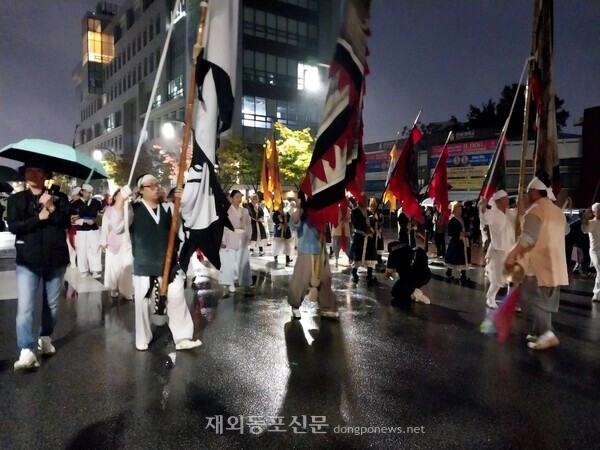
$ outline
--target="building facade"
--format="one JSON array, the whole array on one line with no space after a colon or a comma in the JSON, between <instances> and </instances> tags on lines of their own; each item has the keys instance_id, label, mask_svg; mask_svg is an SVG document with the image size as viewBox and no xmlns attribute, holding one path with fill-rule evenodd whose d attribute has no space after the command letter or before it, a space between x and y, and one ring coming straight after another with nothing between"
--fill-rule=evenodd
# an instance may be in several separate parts
<instances>
[{"instance_id":1,"label":"building facade","mask_svg":"<svg viewBox=\"0 0 600 450\"><path fill-rule=\"evenodd\" d=\"M170 17L175 0L131 0L120 8L107 2L100 2L95 11L86 13L82 23L82 60L74 72L80 103L81 122L76 129L74 140L76 148L96 157L108 152L117 155L132 154L136 148L146 113L168 29L173 26L171 41L165 57L165 65L148 120L146 151L177 151L177 145L161 135L163 123L184 120L185 101L191 66L191 48L195 40L196 24L187 23L197 16L198 1L183 0L173 22ZM333 54L341 13L341 0L323 2L316 0L241 0L240 5L238 59L235 90L236 108L231 133L244 139L247 144L262 144L276 120L295 130L309 127L316 133L325 96L326 64Z\"/></svg>"},{"instance_id":2,"label":"building facade","mask_svg":"<svg viewBox=\"0 0 600 450\"><path fill-rule=\"evenodd\" d=\"M447 164L448 170L448 181L451 186L448 199L463 201L476 200L483 185L484 179L492 159L500 132L499 128L458 132L449 144L450 153ZM583 149L581 136L560 134L558 142L562 190L557 201L561 204L569 197L575 198L581 182ZM365 145L366 157L366 174L365 191L372 197L379 198L384 189L390 158L390 153L395 141L386 141ZM441 149L446 141L448 132L438 132L424 135L417 145L418 157L418 181L423 194L433 172ZM513 140L506 143L506 189L509 194L517 194L522 142ZM533 176L533 167L532 154L535 142L531 139L528 143L528 152L526 160L525 183L529 182ZM405 143L403 139L398 142L399 148Z\"/></svg>"}]
</instances>

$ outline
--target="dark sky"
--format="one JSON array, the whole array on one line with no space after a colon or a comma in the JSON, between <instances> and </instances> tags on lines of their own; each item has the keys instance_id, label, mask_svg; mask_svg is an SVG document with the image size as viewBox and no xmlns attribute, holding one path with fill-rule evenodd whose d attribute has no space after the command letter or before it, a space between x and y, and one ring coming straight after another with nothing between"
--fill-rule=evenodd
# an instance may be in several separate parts
<instances>
[{"instance_id":1,"label":"dark sky","mask_svg":"<svg viewBox=\"0 0 600 450\"><path fill-rule=\"evenodd\" d=\"M497 99L504 85L517 81L530 48L533 0L374 0L372 8L372 29L370 67L365 104L365 142L394 139L397 131L411 124L419 109L423 109L421 120L427 122L447 120L452 114L464 121L470 103L478 106L489 98ZM81 58L81 19L86 10L94 10L97 0L0 0L0 147L27 137L37 137L70 144L79 115L72 72ZM566 100L565 108L571 112L571 118L582 116L584 108L600 105L600 0L555 0L555 84L558 95ZM570 126L567 131L581 131Z\"/></svg>"}]
</instances>

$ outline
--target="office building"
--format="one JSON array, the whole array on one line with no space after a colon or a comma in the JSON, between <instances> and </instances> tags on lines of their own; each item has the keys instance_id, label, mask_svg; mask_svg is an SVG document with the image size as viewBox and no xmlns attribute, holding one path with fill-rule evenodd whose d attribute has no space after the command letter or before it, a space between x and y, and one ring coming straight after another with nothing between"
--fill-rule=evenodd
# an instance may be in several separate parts
<instances>
[{"instance_id":1,"label":"office building","mask_svg":"<svg viewBox=\"0 0 600 450\"><path fill-rule=\"evenodd\" d=\"M191 65L190 56L197 26L187 22L197 15L198 1L183 0L172 24L170 17L175 0L131 0L119 8L108 2L100 2L95 11L86 13L82 23L82 61L74 72L80 103L81 122L77 127L74 140L77 148L99 158L104 151L120 155L134 153L139 138L168 29L174 27L158 89L148 120L148 140L144 147L150 150L176 150L176 144L165 140L161 135L162 125L167 122L184 120L185 100ZM332 56L339 27L342 0L322 2L315 0L241 0L240 5L238 62L235 91L237 105L231 133L244 139L247 144L262 144L276 120L294 129L309 127L316 132L326 91L327 64Z\"/></svg>"}]
</instances>

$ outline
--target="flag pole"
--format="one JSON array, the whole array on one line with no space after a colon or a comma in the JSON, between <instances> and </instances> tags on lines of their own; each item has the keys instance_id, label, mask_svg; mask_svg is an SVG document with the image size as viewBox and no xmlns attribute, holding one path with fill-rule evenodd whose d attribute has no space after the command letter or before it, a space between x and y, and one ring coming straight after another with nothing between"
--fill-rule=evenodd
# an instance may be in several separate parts
<instances>
[{"instance_id":1,"label":"flag pole","mask_svg":"<svg viewBox=\"0 0 600 450\"><path fill-rule=\"evenodd\" d=\"M391 171L390 176L386 181L382 195L381 194L379 205L383 199L383 198L391 180L395 174L397 169L397 164L394 164L394 166ZM419 111L414 121L413 125L410 129L409 133L409 137L413 130L416 126L419 120L422 110L419 110ZM396 163L402 155L403 148L402 150L401 148L399 155L398 153L398 158L396 158Z\"/></svg>"},{"instance_id":2,"label":"flag pole","mask_svg":"<svg viewBox=\"0 0 600 450\"><path fill-rule=\"evenodd\" d=\"M490 179L492 178L498 161L499 154L505 139L510 121L517 101L519 90L523 82L523 78L527 69L531 62L531 57L528 57L524 64L515 95L507 118L504 124L500 135L495 153L491 165L491 170L489 170L484 180L484 184L483 188L485 189L483 196L487 198L487 194L489 190ZM519 180L519 192L522 190L521 185L521 177ZM528 86L528 81L525 88L526 90L526 96L527 98ZM477 203L481 197L482 190L480 190ZM523 160L524 157L522 153L522 168L524 163ZM526 98L526 111L527 109L528 102ZM526 145L525 147L525 153L526 151ZM524 129L525 131L525 124Z\"/></svg>"},{"instance_id":3,"label":"flag pole","mask_svg":"<svg viewBox=\"0 0 600 450\"><path fill-rule=\"evenodd\" d=\"M185 116L185 122L184 133L181 150L177 180L177 188L182 189L184 174L187 164L187 152L191 139L191 126L193 115L193 110L196 94L196 80L195 73L197 57L201 53L203 43L208 5L208 1L202 1L200 5L200 16L197 34L197 39L193 49L193 60ZM176 233L177 235L180 204L181 200L180 196L175 196L174 201L174 205L167 249L163 270L159 304L157 310L157 314L163 315L166 304L166 299L168 288L170 271L173 255Z\"/></svg>"},{"instance_id":4,"label":"flag pole","mask_svg":"<svg viewBox=\"0 0 600 450\"><path fill-rule=\"evenodd\" d=\"M161 55L157 69L157 72L151 92L147 108L135 153L127 184L127 186L131 186L134 173L142 144L146 141L146 132L152 108L158 87L161 74L165 63L172 32L174 27L173 24L175 20L176 14L179 8L180 0L176 0L171 16L171 25L168 30L164 46L162 50Z\"/></svg>"},{"instance_id":5,"label":"flag pole","mask_svg":"<svg viewBox=\"0 0 600 450\"><path fill-rule=\"evenodd\" d=\"M522 145L520 159L519 179L518 183L517 204L517 219L515 225L515 236L518 240L520 233L520 224L521 216L520 211L524 200L523 196L525 177L526 158L528 147L528 129L530 109L531 93L530 85L529 81L531 77L534 58L530 56L527 60L527 64L529 65L529 72L525 86L525 100L522 137Z\"/></svg>"}]
</instances>

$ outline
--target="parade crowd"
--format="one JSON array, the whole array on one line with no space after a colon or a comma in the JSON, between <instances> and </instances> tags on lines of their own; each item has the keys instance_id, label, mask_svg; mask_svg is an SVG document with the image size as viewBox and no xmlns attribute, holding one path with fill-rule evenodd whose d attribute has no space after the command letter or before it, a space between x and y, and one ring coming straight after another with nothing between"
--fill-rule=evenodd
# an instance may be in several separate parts
<instances>
[{"instance_id":1,"label":"parade crowd","mask_svg":"<svg viewBox=\"0 0 600 450\"><path fill-rule=\"evenodd\" d=\"M560 287L570 284L567 267L570 257L576 263L574 270L583 271L587 264L596 272L592 301L600 301L600 202L581 212L576 237L563 211L557 206L548 182L535 177L527 188L529 209L519 211L504 190L495 191L489 202L483 197L477 204L452 202L448 212L434 208L423 208L423 224L400 209L397 214L398 239L384 239L384 215L377 200L363 195L338 206L338 224L329 224L325 233L319 233L307 214L302 195L285 201L271 212L255 193L246 204L240 191L230 191L228 217L233 229L225 228L220 247L221 266L218 280L227 296L242 288L249 296L254 292L250 258L269 256L275 265L293 266L287 297L293 319L301 318L300 306L306 297L318 303L318 313L323 319L338 320L337 298L333 291L330 261L338 269L342 252L347 256L346 272L354 284L361 283L360 273L366 272L364 283L368 286L393 278L392 305L405 305L413 301L429 304L430 300L421 290L431 279L429 259L446 266L446 279L451 282L457 272L460 284L467 285L473 245L481 245L485 255L485 274L489 285L485 297L488 309L496 309L498 292L503 288L511 289L508 281L518 267L523 270L521 305L534 326L526 338L529 348L541 350L560 344L552 328L552 314L558 312ZM51 355L56 351L51 338L57 319L57 307L67 267L76 268L81 278L101 278L111 297L135 301L135 347L141 351L147 350L152 340L152 318L155 314L162 284L168 283L166 317L177 350L186 350L200 346L184 296L187 280L207 261L198 249L187 274L179 267L175 255L168 280L163 280L163 269L175 197L180 197L182 210L190 206L179 188L166 193L152 174L140 176L132 190L126 186L100 200L93 197L94 188L86 183L66 194L44 185L53 173L41 164L29 163L20 169L27 183L26 189L10 196L7 203L7 228L15 235L18 306L16 322L17 344L21 354L14 365L15 370L39 367L35 349L42 355ZM34 332L38 285L42 286L41 328ZM184 223L179 232L183 240L186 231ZM589 247L589 264L584 252Z\"/></svg>"}]
</instances>

